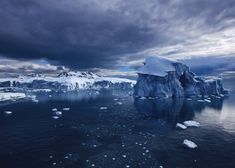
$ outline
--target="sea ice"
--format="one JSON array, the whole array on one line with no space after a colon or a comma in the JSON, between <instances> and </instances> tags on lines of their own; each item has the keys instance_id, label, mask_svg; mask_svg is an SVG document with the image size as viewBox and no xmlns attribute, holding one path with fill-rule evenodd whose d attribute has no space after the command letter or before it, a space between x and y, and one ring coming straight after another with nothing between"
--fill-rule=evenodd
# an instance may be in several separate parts
<instances>
[{"instance_id":1,"label":"sea ice","mask_svg":"<svg viewBox=\"0 0 235 168\"><path fill-rule=\"evenodd\" d=\"M52 116L53 119L59 119L59 117L57 116Z\"/></svg>"},{"instance_id":2,"label":"sea ice","mask_svg":"<svg viewBox=\"0 0 235 168\"><path fill-rule=\"evenodd\" d=\"M184 145L187 147L192 149L197 148L197 145L193 142L187 139L186 138L183 142L183 146Z\"/></svg>"},{"instance_id":3,"label":"sea ice","mask_svg":"<svg viewBox=\"0 0 235 168\"><path fill-rule=\"evenodd\" d=\"M3 101L10 101L11 100L12 101L26 98L26 95L23 93L8 92L0 92L0 102Z\"/></svg>"},{"instance_id":4,"label":"sea ice","mask_svg":"<svg viewBox=\"0 0 235 168\"><path fill-rule=\"evenodd\" d=\"M52 111L57 111L57 108L53 108Z\"/></svg>"},{"instance_id":5,"label":"sea ice","mask_svg":"<svg viewBox=\"0 0 235 168\"><path fill-rule=\"evenodd\" d=\"M183 124L188 127L200 127L200 123L196 121L190 120L188 121L184 121Z\"/></svg>"},{"instance_id":6,"label":"sea ice","mask_svg":"<svg viewBox=\"0 0 235 168\"><path fill-rule=\"evenodd\" d=\"M100 110L104 110L108 109L108 107L100 107Z\"/></svg>"},{"instance_id":7,"label":"sea ice","mask_svg":"<svg viewBox=\"0 0 235 168\"><path fill-rule=\"evenodd\" d=\"M12 111L4 111L5 114L12 114Z\"/></svg>"},{"instance_id":8,"label":"sea ice","mask_svg":"<svg viewBox=\"0 0 235 168\"><path fill-rule=\"evenodd\" d=\"M188 129L186 128L188 127L180 123L177 123L176 126L176 128L184 129Z\"/></svg>"},{"instance_id":9,"label":"sea ice","mask_svg":"<svg viewBox=\"0 0 235 168\"><path fill-rule=\"evenodd\" d=\"M203 100L206 102L211 103L211 100L205 99Z\"/></svg>"},{"instance_id":10,"label":"sea ice","mask_svg":"<svg viewBox=\"0 0 235 168\"><path fill-rule=\"evenodd\" d=\"M62 112L60 111L56 111L55 114L58 115L62 115Z\"/></svg>"}]
</instances>

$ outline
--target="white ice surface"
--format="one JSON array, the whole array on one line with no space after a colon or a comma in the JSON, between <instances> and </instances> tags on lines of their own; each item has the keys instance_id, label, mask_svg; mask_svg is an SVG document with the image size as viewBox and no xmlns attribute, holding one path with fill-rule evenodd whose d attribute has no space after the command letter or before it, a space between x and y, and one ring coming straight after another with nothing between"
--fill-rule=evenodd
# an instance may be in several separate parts
<instances>
[{"instance_id":1,"label":"white ice surface","mask_svg":"<svg viewBox=\"0 0 235 168\"><path fill-rule=\"evenodd\" d=\"M27 98L26 97L25 93L21 93L9 92L0 92L0 101L5 101L14 100L12 101L16 100L21 99Z\"/></svg>"},{"instance_id":2,"label":"white ice surface","mask_svg":"<svg viewBox=\"0 0 235 168\"><path fill-rule=\"evenodd\" d=\"M176 126L176 128L184 129L188 129L186 128L188 127L180 123L177 123Z\"/></svg>"},{"instance_id":3,"label":"white ice surface","mask_svg":"<svg viewBox=\"0 0 235 168\"><path fill-rule=\"evenodd\" d=\"M188 127L200 127L200 123L196 121L190 120L188 121L184 121L183 124Z\"/></svg>"},{"instance_id":4,"label":"white ice surface","mask_svg":"<svg viewBox=\"0 0 235 168\"><path fill-rule=\"evenodd\" d=\"M183 142L183 146L184 145L187 147L192 149L197 148L197 146L194 142L187 139L186 138Z\"/></svg>"},{"instance_id":5,"label":"white ice surface","mask_svg":"<svg viewBox=\"0 0 235 168\"><path fill-rule=\"evenodd\" d=\"M175 71L175 69L172 63L176 62L172 60L167 58L161 57L147 57L145 61L145 65L138 69L140 70L136 71L141 74L148 74L153 75L160 76L162 77L167 75L167 72L171 71Z\"/></svg>"}]
</instances>

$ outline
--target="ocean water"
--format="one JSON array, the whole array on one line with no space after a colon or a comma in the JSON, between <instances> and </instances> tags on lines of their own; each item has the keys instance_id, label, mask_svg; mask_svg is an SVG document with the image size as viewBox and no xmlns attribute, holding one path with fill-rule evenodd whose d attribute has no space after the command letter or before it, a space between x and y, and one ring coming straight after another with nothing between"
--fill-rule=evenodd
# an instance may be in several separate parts
<instances>
[{"instance_id":1,"label":"ocean water","mask_svg":"<svg viewBox=\"0 0 235 168\"><path fill-rule=\"evenodd\" d=\"M154 99L135 99L127 94L118 93L111 91L104 91L97 95L68 93L66 94L52 94L52 98L47 94L38 95L39 103L27 102L23 102L12 104L4 104L0 105L0 168L47 168L51 167L60 168L78 168L89 167L112 168L156 168L160 167L169 168L222 168L235 168L235 100L233 80L226 80L224 84L232 90L229 97L219 98L211 97L211 102L201 102L197 100L177 99L173 100L169 99L158 100ZM200 122L201 126L198 128L189 128L185 130L180 130L175 127L176 123L180 123L187 120L194 120ZM199 146L195 149L190 149L183 146L182 143L184 139L188 139L194 142ZM63 113L59 119L53 119L54 113L52 108L56 108ZM9 109L13 114L6 114L2 112ZM66 107L70 107L70 111L62 111Z\"/></svg>"}]
</instances>

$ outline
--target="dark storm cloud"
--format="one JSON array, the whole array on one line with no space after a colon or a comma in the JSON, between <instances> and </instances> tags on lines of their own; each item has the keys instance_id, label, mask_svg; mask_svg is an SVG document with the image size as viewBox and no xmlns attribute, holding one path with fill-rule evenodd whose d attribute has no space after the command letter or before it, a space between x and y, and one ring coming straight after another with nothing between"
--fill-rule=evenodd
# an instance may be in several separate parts
<instances>
[{"instance_id":1,"label":"dark storm cloud","mask_svg":"<svg viewBox=\"0 0 235 168\"><path fill-rule=\"evenodd\" d=\"M0 19L1 23L0 30L0 53L5 56L17 59L36 59L45 58L53 62L75 68L82 69L98 67L112 68L125 54L139 52L154 47L165 47L169 45L182 43L190 38L198 37L206 33L210 33L218 31L231 26L231 21L235 16L235 4L234 0L228 0L224 1L218 0L171 0L144 0L112 0L68 0L64 1L60 0L1 0L0 3L1 8L0 13Z\"/></svg>"}]
</instances>

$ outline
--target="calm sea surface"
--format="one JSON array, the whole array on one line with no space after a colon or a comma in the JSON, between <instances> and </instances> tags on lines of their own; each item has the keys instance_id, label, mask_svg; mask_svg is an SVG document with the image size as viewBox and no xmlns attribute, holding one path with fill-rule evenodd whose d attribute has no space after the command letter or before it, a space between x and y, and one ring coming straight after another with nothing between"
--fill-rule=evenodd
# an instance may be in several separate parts
<instances>
[{"instance_id":1,"label":"calm sea surface","mask_svg":"<svg viewBox=\"0 0 235 168\"><path fill-rule=\"evenodd\" d=\"M169 168L235 168L235 109L234 80L226 80L225 85L232 90L229 97L220 99L211 97L211 102L200 102L196 100L179 99L175 100L165 99L163 100L135 99L127 94L123 94L111 92L102 92L98 95L62 94L53 94L51 98L46 94L42 95L38 95L39 103L25 102L10 104L0 105L0 168L46 168L50 167L67 168L97 167L104 168L156 168L160 167ZM201 128L189 128L185 130L180 130L175 128L176 123L185 121L186 120L194 120L200 122ZM189 139L197 144L199 148L193 149L185 148L182 144L184 139ZM63 113L59 119L53 119L54 113L52 108L56 108ZM8 109L14 113L8 115L2 112ZM66 107L70 107L70 111L62 111Z\"/></svg>"}]
</instances>

